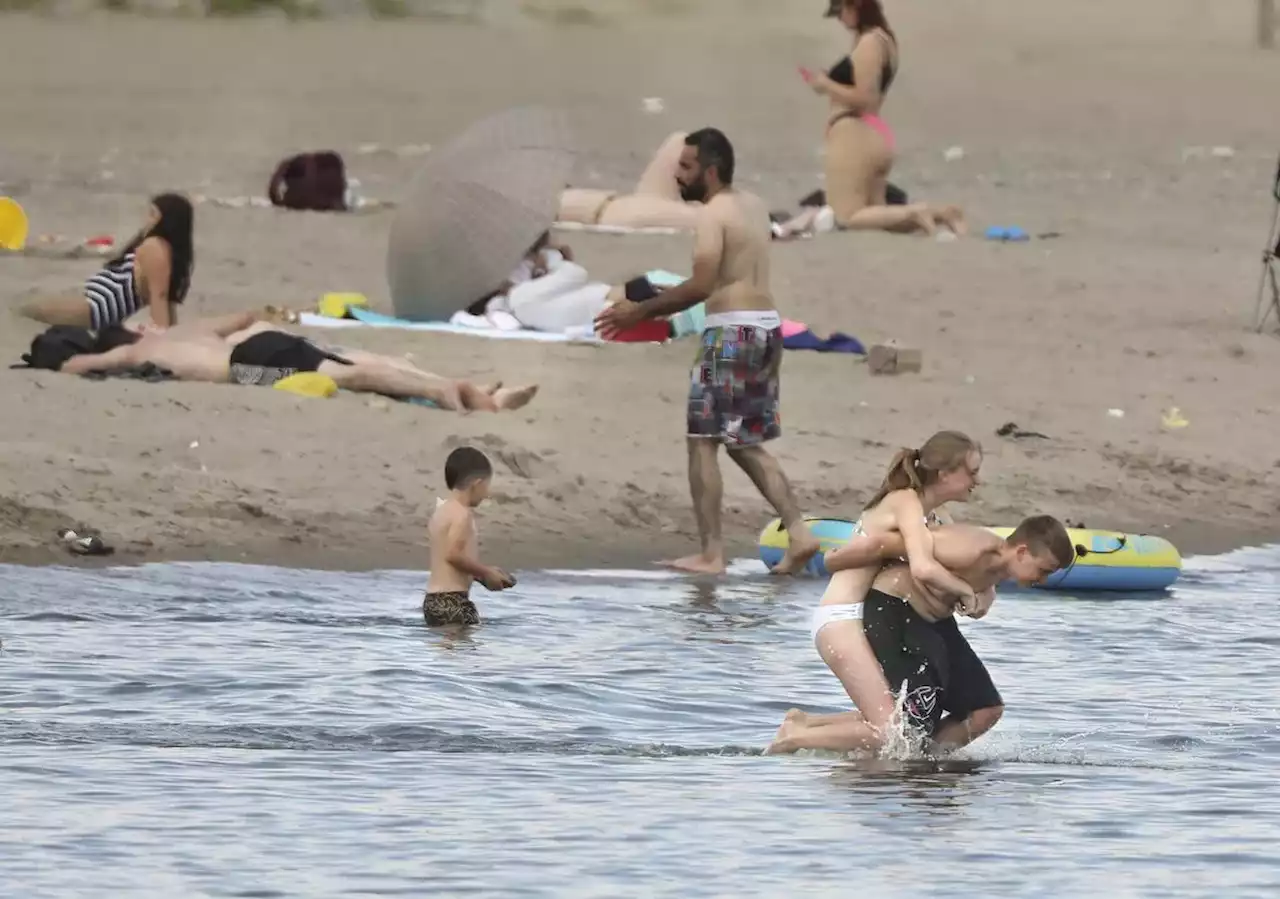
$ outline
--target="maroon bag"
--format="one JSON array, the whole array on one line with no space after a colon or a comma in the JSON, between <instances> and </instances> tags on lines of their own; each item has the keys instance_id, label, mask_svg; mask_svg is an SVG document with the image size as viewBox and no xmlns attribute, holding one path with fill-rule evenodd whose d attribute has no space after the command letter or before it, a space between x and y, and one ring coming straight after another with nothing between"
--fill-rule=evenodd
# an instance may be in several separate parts
<instances>
[{"instance_id":1,"label":"maroon bag","mask_svg":"<svg viewBox=\"0 0 1280 899\"><path fill-rule=\"evenodd\" d=\"M271 178L267 191L269 200L273 205L296 210L325 211L347 211L346 196L347 184L344 161L336 152L322 151L295 155L282 161Z\"/></svg>"}]
</instances>

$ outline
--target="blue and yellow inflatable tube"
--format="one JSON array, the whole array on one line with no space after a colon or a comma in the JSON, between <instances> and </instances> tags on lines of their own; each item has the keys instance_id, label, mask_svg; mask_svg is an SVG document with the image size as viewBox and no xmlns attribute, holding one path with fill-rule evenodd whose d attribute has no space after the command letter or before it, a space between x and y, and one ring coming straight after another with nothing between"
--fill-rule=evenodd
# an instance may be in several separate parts
<instances>
[{"instance_id":1,"label":"blue and yellow inflatable tube","mask_svg":"<svg viewBox=\"0 0 1280 899\"><path fill-rule=\"evenodd\" d=\"M1085 591L1158 591L1171 586L1181 574L1180 552L1168 541L1160 537L1090 529L1067 529L1073 543L1088 551L1069 569L1055 573L1041 585L1042 589ZM845 519L805 519L823 549L807 566L808 573L823 577L827 576L822 558L824 554L845 545L851 536L855 522ZM762 531L759 540L759 557L770 568L781 560L788 545L788 536L779 519L774 519ZM990 531L1001 537L1007 537L1014 528L991 526Z\"/></svg>"}]
</instances>

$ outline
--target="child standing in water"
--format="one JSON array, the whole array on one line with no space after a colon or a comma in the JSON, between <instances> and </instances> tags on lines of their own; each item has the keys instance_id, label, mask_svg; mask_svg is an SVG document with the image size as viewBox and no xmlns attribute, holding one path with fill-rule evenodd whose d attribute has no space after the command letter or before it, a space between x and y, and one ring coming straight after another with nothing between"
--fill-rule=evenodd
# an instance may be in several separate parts
<instances>
[{"instance_id":1,"label":"child standing in water","mask_svg":"<svg viewBox=\"0 0 1280 899\"><path fill-rule=\"evenodd\" d=\"M515 579L500 569L482 564L478 557L478 538L473 510L488 497L493 473L490 461L482 452L471 447L459 447L451 452L446 461L445 478L451 497L439 501L429 524L431 555L430 577L423 603L424 618L428 626L457 625L474 625L480 622L478 610L469 597L471 583L478 581L491 591L500 591L515 586Z\"/></svg>"}]
</instances>

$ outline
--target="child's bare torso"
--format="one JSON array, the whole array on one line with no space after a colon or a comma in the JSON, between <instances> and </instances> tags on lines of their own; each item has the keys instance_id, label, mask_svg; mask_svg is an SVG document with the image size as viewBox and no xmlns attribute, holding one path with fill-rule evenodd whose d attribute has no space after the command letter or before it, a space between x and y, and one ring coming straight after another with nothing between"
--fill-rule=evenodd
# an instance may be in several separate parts
<instances>
[{"instance_id":1,"label":"child's bare torso","mask_svg":"<svg viewBox=\"0 0 1280 899\"><path fill-rule=\"evenodd\" d=\"M449 548L447 533L451 527L461 526L467 529L466 553L473 558L478 554L478 536L472 511L453 499L440 502L429 522L430 560L430 572L427 593L469 592L474 579L471 575L458 569L449 562Z\"/></svg>"}]
</instances>

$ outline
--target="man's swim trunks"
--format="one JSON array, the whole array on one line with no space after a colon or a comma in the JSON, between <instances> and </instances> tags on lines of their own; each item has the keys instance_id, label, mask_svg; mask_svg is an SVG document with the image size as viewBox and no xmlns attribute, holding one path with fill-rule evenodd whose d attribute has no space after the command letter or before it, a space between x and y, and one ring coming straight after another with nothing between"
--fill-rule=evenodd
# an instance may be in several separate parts
<instances>
[{"instance_id":1,"label":"man's swim trunks","mask_svg":"<svg viewBox=\"0 0 1280 899\"><path fill-rule=\"evenodd\" d=\"M423 614L427 625L432 627L448 625L475 625L481 623L477 607L469 598L468 593L460 591L450 591L448 592L426 593L423 603Z\"/></svg>"},{"instance_id":2,"label":"man's swim trunks","mask_svg":"<svg viewBox=\"0 0 1280 899\"><path fill-rule=\"evenodd\" d=\"M780 436L779 399L779 380L783 343L780 317L776 312L754 311L708 314L692 374L687 416L687 434L692 437L716 438L731 449L754 446Z\"/></svg>"},{"instance_id":3,"label":"man's swim trunks","mask_svg":"<svg viewBox=\"0 0 1280 899\"><path fill-rule=\"evenodd\" d=\"M924 619L903 599L872 589L865 600L863 614L864 632L895 696L902 693L904 715L913 727L933 736L946 713L961 721L978 709L1004 705L984 665L961 633L953 615L934 623Z\"/></svg>"},{"instance_id":4,"label":"man's swim trunks","mask_svg":"<svg viewBox=\"0 0 1280 899\"><path fill-rule=\"evenodd\" d=\"M233 348L230 357L230 372L232 383L267 386L299 372L315 372L324 361L332 361L342 364L350 364L347 360L319 348L304 338L284 332L271 330L254 334Z\"/></svg>"}]
</instances>

